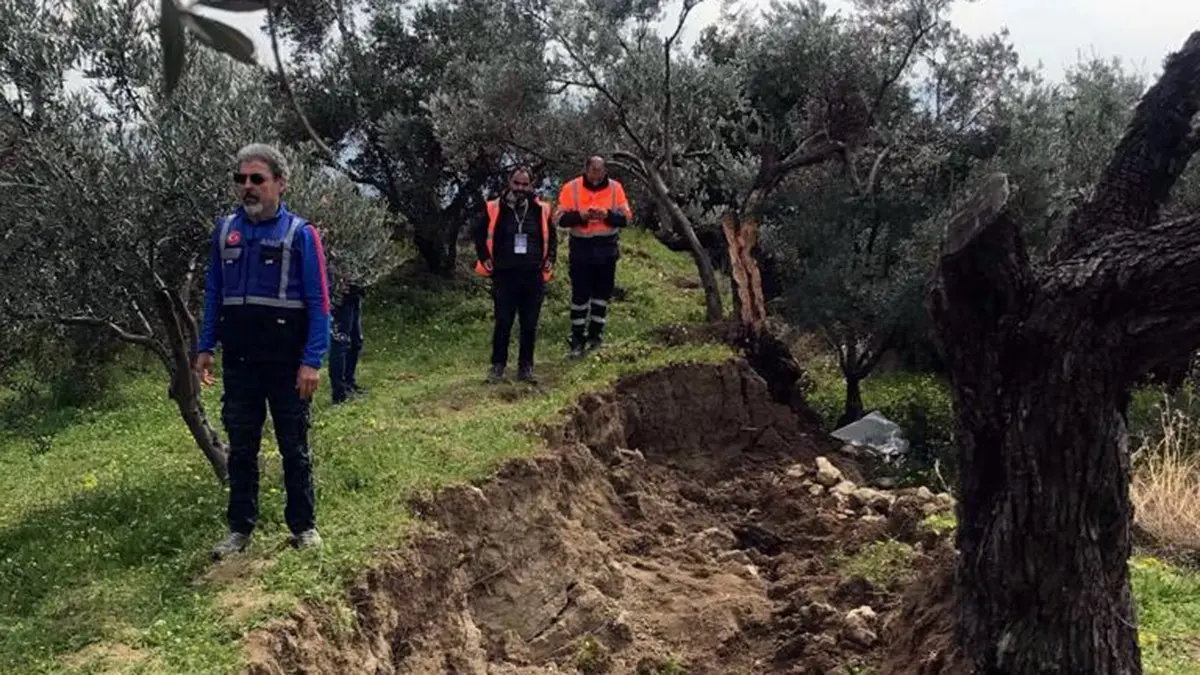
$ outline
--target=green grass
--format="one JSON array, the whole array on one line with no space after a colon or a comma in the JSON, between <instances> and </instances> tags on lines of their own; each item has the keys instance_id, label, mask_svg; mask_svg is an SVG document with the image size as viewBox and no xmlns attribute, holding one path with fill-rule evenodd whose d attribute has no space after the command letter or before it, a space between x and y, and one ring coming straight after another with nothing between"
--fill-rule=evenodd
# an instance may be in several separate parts
<instances>
[{"instance_id":1,"label":"green grass","mask_svg":"<svg viewBox=\"0 0 1200 675\"><path fill-rule=\"evenodd\" d=\"M1200 675L1200 572L1180 567L1151 556L1139 554L1130 560L1131 582L1137 606L1140 644L1144 671L1147 675ZM843 569L861 574L874 583L884 585L902 575L912 559L911 550L901 542L883 541L865 547L855 555L841 558ZM921 526L943 533L949 533L956 527L953 514L938 514L925 518Z\"/></svg>"},{"instance_id":2,"label":"green grass","mask_svg":"<svg viewBox=\"0 0 1200 675\"><path fill-rule=\"evenodd\" d=\"M1132 586L1138 603L1139 639L1142 648L1144 669L1147 675L1200 675L1200 574L1173 566L1153 557L1135 556L1131 563Z\"/></svg>"},{"instance_id":3,"label":"green grass","mask_svg":"<svg viewBox=\"0 0 1200 675\"><path fill-rule=\"evenodd\" d=\"M852 554L840 553L835 555L832 562L846 575L863 577L874 586L880 588L894 588L910 578L912 573L912 564L916 556L915 550L906 543L890 539L886 539L868 544Z\"/></svg>"},{"instance_id":4,"label":"green grass","mask_svg":"<svg viewBox=\"0 0 1200 675\"><path fill-rule=\"evenodd\" d=\"M607 385L619 375L682 360L719 360L731 354L717 344L667 348L648 338L649 331L663 324L703 318L702 292L678 288L671 280L695 274L689 257L666 250L645 233L629 231L618 276L629 297L612 305L608 348L580 363L564 362L568 286L565 267L554 282L543 313L538 354L542 389L534 392L513 385L492 388L482 385L490 347L490 299L483 283L457 284L457 291L410 287L380 289L365 304L365 345L359 378L371 394L346 406L330 407L327 380L318 394L312 432L319 523L327 543L320 553L287 550L280 463L270 430L265 437L260 524L248 562L226 578L210 578L206 551L222 535L225 498L164 392L162 375L153 370L123 380L106 405L71 413L69 422L0 432L0 673L90 672L97 664L85 656L115 652L124 672L204 674L229 672L240 664L240 636L303 598L339 604L346 584L378 552L401 544L410 515L404 504L414 490L481 477L503 459L537 451L542 445L528 430L531 423L555 422L560 411L581 393ZM205 394L209 416L219 420L219 389ZM123 651L97 650L96 645L119 645Z\"/></svg>"}]
</instances>

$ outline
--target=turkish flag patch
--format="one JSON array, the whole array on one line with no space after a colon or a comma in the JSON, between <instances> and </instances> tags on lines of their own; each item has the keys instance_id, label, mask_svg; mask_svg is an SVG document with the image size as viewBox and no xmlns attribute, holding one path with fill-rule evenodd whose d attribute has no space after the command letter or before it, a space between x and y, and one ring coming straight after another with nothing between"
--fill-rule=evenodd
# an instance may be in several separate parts
<instances>
[{"instance_id":1,"label":"turkish flag patch","mask_svg":"<svg viewBox=\"0 0 1200 675\"><path fill-rule=\"evenodd\" d=\"M226 242L228 246L236 246L240 243L241 239L241 235L239 231L234 230L228 234Z\"/></svg>"}]
</instances>

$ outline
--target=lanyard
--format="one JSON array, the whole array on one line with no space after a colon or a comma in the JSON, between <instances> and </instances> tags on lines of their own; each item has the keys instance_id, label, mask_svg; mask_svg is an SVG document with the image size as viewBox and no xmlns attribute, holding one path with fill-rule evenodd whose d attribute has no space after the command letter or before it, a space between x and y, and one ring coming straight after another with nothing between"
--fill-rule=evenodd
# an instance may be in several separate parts
<instances>
[{"instance_id":1,"label":"lanyard","mask_svg":"<svg viewBox=\"0 0 1200 675\"><path fill-rule=\"evenodd\" d=\"M530 200L523 200L523 209L518 216L518 234L524 234L523 229L523 224L530 207ZM510 206L510 208L516 216L516 209Z\"/></svg>"}]
</instances>

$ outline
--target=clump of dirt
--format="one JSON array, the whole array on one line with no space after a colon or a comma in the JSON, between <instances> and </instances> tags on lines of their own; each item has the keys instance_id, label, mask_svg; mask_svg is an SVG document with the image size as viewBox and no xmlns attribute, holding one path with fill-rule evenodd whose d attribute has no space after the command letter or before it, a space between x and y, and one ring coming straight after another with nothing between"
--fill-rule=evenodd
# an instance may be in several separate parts
<instances>
[{"instance_id":1,"label":"clump of dirt","mask_svg":"<svg viewBox=\"0 0 1200 675\"><path fill-rule=\"evenodd\" d=\"M365 574L350 592L357 620L351 631L337 631L318 611L304 610L253 634L247 642L251 673L325 672L505 675L633 673L642 674L831 673L843 665L879 661L882 631L900 599L862 577L847 576L829 562L837 552L852 553L868 543L891 537L916 545L918 565L932 562L914 519L948 507L944 499L914 491L890 493L864 488L853 462L830 451L830 442L769 396L765 382L741 360L718 365L680 365L624 379L609 392L582 397L564 425L550 433L552 452L506 463L484 483L449 487L411 503L426 525L405 547Z\"/></svg>"},{"instance_id":2,"label":"clump of dirt","mask_svg":"<svg viewBox=\"0 0 1200 675\"><path fill-rule=\"evenodd\" d=\"M911 586L901 602L901 607L886 630L888 649L881 672L897 675L966 675L971 672L954 641L956 596L954 578L955 562L953 549L946 547L922 579Z\"/></svg>"}]
</instances>

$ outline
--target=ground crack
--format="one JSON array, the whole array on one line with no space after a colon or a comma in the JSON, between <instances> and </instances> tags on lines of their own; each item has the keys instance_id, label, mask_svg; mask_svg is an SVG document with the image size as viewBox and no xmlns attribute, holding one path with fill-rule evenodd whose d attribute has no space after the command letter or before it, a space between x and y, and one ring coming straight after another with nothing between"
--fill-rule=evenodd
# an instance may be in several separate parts
<instances>
[{"instance_id":1,"label":"ground crack","mask_svg":"<svg viewBox=\"0 0 1200 675\"><path fill-rule=\"evenodd\" d=\"M564 605L550 620L547 625L531 638L530 641L536 640L541 637L560 622L567 611L574 603L571 593L577 586L577 582L571 582L566 588L567 599Z\"/></svg>"}]
</instances>

